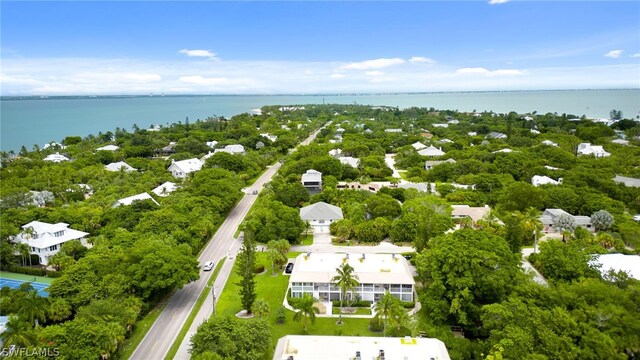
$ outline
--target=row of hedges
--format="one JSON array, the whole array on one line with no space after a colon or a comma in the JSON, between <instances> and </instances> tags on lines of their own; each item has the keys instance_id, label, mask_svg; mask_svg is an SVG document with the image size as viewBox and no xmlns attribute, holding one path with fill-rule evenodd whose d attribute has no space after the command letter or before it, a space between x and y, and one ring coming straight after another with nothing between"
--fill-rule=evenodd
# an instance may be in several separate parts
<instances>
[{"instance_id":1,"label":"row of hedges","mask_svg":"<svg viewBox=\"0 0 640 360\"><path fill-rule=\"evenodd\" d=\"M38 276L43 276L47 277L56 278L60 277L63 274L60 272L47 270L43 267L39 267L35 268L31 267L26 267L15 265L11 265L2 268L2 270L15 273Z\"/></svg>"},{"instance_id":2,"label":"row of hedges","mask_svg":"<svg viewBox=\"0 0 640 360\"><path fill-rule=\"evenodd\" d=\"M343 306L356 307L370 307L372 303L371 301L357 300L359 301L346 302L348 301L343 302ZM333 302L332 300L333 307L340 307L340 300L334 300Z\"/></svg>"}]
</instances>

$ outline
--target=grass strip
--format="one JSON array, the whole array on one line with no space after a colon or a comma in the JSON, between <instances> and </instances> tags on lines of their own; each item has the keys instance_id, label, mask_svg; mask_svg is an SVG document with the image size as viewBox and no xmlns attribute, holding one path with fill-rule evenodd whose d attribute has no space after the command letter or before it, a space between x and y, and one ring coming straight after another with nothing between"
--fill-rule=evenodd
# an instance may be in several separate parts
<instances>
[{"instance_id":1,"label":"grass strip","mask_svg":"<svg viewBox=\"0 0 640 360\"><path fill-rule=\"evenodd\" d=\"M135 324L134 329L130 337L128 337L118 349L118 358L125 359L129 359L142 340L143 340L149 330L161 314L175 292L174 290L163 297L154 307L154 308Z\"/></svg>"},{"instance_id":2,"label":"grass strip","mask_svg":"<svg viewBox=\"0 0 640 360\"><path fill-rule=\"evenodd\" d=\"M204 303L209 292L208 290L215 280L223 265L227 257L223 257L217 264L213 274L207 283L207 286L203 290L197 300L195 305L173 343L166 356L165 355L165 359L173 359L176 354L195 318Z\"/></svg>"}]
</instances>

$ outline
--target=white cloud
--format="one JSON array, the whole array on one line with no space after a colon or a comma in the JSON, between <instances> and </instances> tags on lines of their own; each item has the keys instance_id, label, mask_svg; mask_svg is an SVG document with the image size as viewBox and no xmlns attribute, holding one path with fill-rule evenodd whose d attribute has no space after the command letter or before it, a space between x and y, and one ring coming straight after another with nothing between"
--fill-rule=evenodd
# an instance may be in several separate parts
<instances>
[{"instance_id":1,"label":"white cloud","mask_svg":"<svg viewBox=\"0 0 640 360\"><path fill-rule=\"evenodd\" d=\"M331 74L330 77L336 79L345 78L345 75L343 74L337 73L333 73L335 74Z\"/></svg>"},{"instance_id":2,"label":"white cloud","mask_svg":"<svg viewBox=\"0 0 640 360\"><path fill-rule=\"evenodd\" d=\"M608 52L604 55L605 57L614 58L618 58L622 55L623 51L624 50L619 49L617 50L612 50Z\"/></svg>"},{"instance_id":3,"label":"white cloud","mask_svg":"<svg viewBox=\"0 0 640 360\"><path fill-rule=\"evenodd\" d=\"M216 54L212 52L209 50L200 50L196 49L192 50L187 49L183 49L179 51L179 53L184 54L190 57L205 57L211 59L212 59L216 58Z\"/></svg>"},{"instance_id":4,"label":"white cloud","mask_svg":"<svg viewBox=\"0 0 640 360\"><path fill-rule=\"evenodd\" d=\"M471 75L494 76L513 76L522 75L526 74L526 71L515 69L502 69L491 71L485 68L479 67L473 68L463 68L457 69L455 73L458 75Z\"/></svg>"},{"instance_id":5,"label":"white cloud","mask_svg":"<svg viewBox=\"0 0 640 360\"><path fill-rule=\"evenodd\" d=\"M380 58L378 59L368 60L360 62L353 62L343 66L340 68L347 70L362 70L377 69L403 64L405 61L399 58Z\"/></svg>"},{"instance_id":6,"label":"white cloud","mask_svg":"<svg viewBox=\"0 0 640 360\"><path fill-rule=\"evenodd\" d=\"M217 85L224 84L229 82L229 78L219 77L213 77L209 78L198 75L191 76L183 76L179 77L178 81L191 84L202 85Z\"/></svg>"},{"instance_id":7,"label":"white cloud","mask_svg":"<svg viewBox=\"0 0 640 360\"><path fill-rule=\"evenodd\" d=\"M365 75L370 76L379 76L384 75L384 72L380 71L367 71L366 70Z\"/></svg>"},{"instance_id":8,"label":"white cloud","mask_svg":"<svg viewBox=\"0 0 640 360\"><path fill-rule=\"evenodd\" d=\"M435 64L436 62L436 61L430 58L426 57L414 56L415 57L411 57L408 61L411 63L422 63Z\"/></svg>"},{"instance_id":9,"label":"white cloud","mask_svg":"<svg viewBox=\"0 0 640 360\"><path fill-rule=\"evenodd\" d=\"M511 0L490 0L489 3L489 4L493 5L497 4L501 4L509 2Z\"/></svg>"},{"instance_id":10,"label":"white cloud","mask_svg":"<svg viewBox=\"0 0 640 360\"><path fill-rule=\"evenodd\" d=\"M635 58L640 58L640 53L637 53L630 55L630 57Z\"/></svg>"}]
</instances>

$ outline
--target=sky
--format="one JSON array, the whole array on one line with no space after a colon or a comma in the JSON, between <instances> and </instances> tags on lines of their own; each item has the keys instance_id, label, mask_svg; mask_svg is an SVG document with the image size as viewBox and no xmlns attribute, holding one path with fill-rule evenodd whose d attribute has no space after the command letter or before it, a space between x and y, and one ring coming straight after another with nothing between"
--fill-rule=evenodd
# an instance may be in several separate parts
<instances>
[{"instance_id":1,"label":"sky","mask_svg":"<svg viewBox=\"0 0 640 360\"><path fill-rule=\"evenodd\" d=\"M227 1L223 2L121 1L4 1L0 1L0 96L34 95L199 94L298 94L577 89L640 88L640 1L536 1L508 0L376 2L347 1Z\"/></svg>"}]
</instances>

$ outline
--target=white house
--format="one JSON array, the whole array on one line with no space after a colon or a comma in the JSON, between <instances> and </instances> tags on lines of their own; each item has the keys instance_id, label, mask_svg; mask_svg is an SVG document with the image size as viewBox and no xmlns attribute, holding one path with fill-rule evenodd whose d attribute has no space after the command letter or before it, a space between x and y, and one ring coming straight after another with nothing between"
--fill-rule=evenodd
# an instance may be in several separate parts
<instances>
[{"instance_id":1,"label":"white house","mask_svg":"<svg viewBox=\"0 0 640 360\"><path fill-rule=\"evenodd\" d=\"M627 187L640 187L640 179L628 177L620 176L621 175L616 175L613 179L613 181L619 184L623 184Z\"/></svg>"},{"instance_id":2,"label":"white house","mask_svg":"<svg viewBox=\"0 0 640 360\"><path fill-rule=\"evenodd\" d=\"M303 221L308 221L314 230L314 232L323 233L329 232L329 227L332 222L343 219L343 214L341 208L324 202L319 202L300 209L300 216Z\"/></svg>"},{"instance_id":3,"label":"white house","mask_svg":"<svg viewBox=\"0 0 640 360\"><path fill-rule=\"evenodd\" d=\"M576 216L572 215L561 209L546 209L543 213L539 218L544 227L544 232L559 232L560 229L555 228L556 219L562 215L568 216L572 217L574 221L576 226L581 226L590 231L594 231L594 229L591 222L591 218L588 216Z\"/></svg>"},{"instance_id":4,"label":"white house","mask_svg":"<svg viewBox=\"0 0 640 360\"><path fill-rule=\"evenodd\" d=\"M629 145L629 141L628 140L620 139L615 139L611 141L612 143L620 145Z\"/></svg>"},{"instance_id":5,"label":"white house","mask_svg":"<svg viewBox=\"0 0 640 360\"><path fill-rule=\"evenodd\" d=\"M126 162L121 161L119 162L113 163L106 165L105 166L106 170L114 172L118 172L122 170L123 168L125 172L130 172L138 170L134 168L126 163Z\"/></svg>"},{"instance_id":6,"label":"white house","mask_svg":"<svg viewBox=\"0 0 640 360\"><path fill-rule=\"evenodd\" d=\"M301 177L301 182L304 188L311 188L320 189L322 186L322 173L313 169L308 169Z\"/></svg>"},{"instance_id":7,"label":"white house","mask_svg":"<svg viewBox=\"0 0 640 360\"><path fill-rule=\"evenodd\" d=\"M432 145L428 147L419 151L418 152L419 155L423 156L436 157L445 155L446 153L441 150L441 147L440 149L436 148Z\"/></svg>"},{"instance_id":8,"label":"white house","mask_svg":"<svg viewBox=\"0 0 640 360\"><path fill-rule=\"evenodd\" d=\"M59 163L65 161L69 161L70 159L63 155L60 155L57 151L55 154L51 154L44 158L43 160L49 162Z\"/></svg>"},{"instance_id":9,"label":"white house","mask_svg":"<svg viewBox=\"0 0 640 360\"><path fill-rule=\"evenodd\" d=\"M96 149L96 151L116 151L120 149L118 146L114 145L107 145Z\"/></svg>"},{"instance_id":10,"label":"white house","mask_svg":"<svg viewBox=\"0 0 640 360\"><path fill-rule=\"evenodd\" d=\"M215 148L215 147L218 143L218 141L208 141L204 144L207 146L211 148Z\"/></svg>"},{"instance_id":11,"label":"white house","mask_svg":"<svg viewBox=\"0 0 640 360\"><path fill-rule=\"evenodd\" d=\"M577 151L578 155L592 155L596 157L607 157L611 155L610 153L606 152L603 148L603 146L594 146L589 143L579 143Z\"/></svg>"},{"instance_id":12,"label":"white house","mask_svg":"<svg viewBox=\"0 0 640 360\"><path fill-rule=\"evenodd\" d=\"M448 128L449 126L449 124L447 123L436 123L432 124L433 127L438 128Z\"/></svg>"},{"instance_id":13,"label":"white house","mask_svg":"<svg viewBox=\"0 0 640 360\"><path fill-rule=\"evenodd\" d=\"M444 144L451 143L455 142L453 141L445 138L445 139L438 140L437 143Z\"/></svg>"},{"instance_id":14,"label":"white house","mask_svg":"<svg viewBox=\"0 0 640 360\"><path fill-rule=\"evenodd\" d=\"M427 148L428 147L424 144L420 142L416 142L410 145L416 150L419 150Z\"/></svg>"},{"instance_id":15,"label":"white house","mask_svg":"<svg viewBox=\"0 0 640 360\"><path fill-rule=\"evenodd\" d=\"M51 147L52 148L58 148L63 150L67 147L63 145L54 141L51 142L43 145L42 150L45 150Z\"/></svg>"},{"instance_id":16,"label":"white house","mask_svg":"<svg viewBox=\"0 0 640 360\"><path fill-rule=\"evenodd\" d=\"M268 139L272 142L275 142L277 140L277 136L275 135L271 135L267 133L261 133L260 135Z\"/></svg>"},{"instance_id":17,"label":"white house","mask_svg":"<svg viewBox=\"0 0 640 360\"><path fill-rule=\"evenodd\" d=\"M434 167L441 164L446 163L455 163L457 162L453 159L446 159L448 160L438 161L431 161L429 160L425 162L425 168L426 170L430 170Z\"/></svg>"},{"instance_id":18,"label":"white house","mask_svg":"<svg viewBox=\"0 0 640 360\"><path fill-rule=\"evenodd\" d=\"M558 147L558 144L550 140L545 140L541 142L543 145Z\"/></svg>"},{"instance_id":19,"label":"white house","mask_svg":"<svg viewBox=\"0 0 640 360\"><path fill-rule=\"evenodd\" d=\"M135 195L121 199L117 200L112 206L112 208L113 208L121 206L127 206L131 205L134 201L139 201L150 200L159 206L160 204L152 197L148 194L147 192Z\"/></svg>"},{"instance_id":20,"label":"white house","mask_svg":"<svg viewBox=\"0 0 640 360\"><path fill-rule=\"evenodd\" d=\"M530 129L530 131L532 134L536 134L536 135L541 133L541 132L535 129Z\"/></svg>"},{"instance_id":21,"label":"white house","mask_svg":"<svg viewBox=\"0 0 640 360\"><path fill-rule=\"evenodd\" d=\"M165 197L169 195L171 193L178 189L178 187L175 183L171 182L165 182L152 190L152 192L158 196Z\"/></svg>"},{"instance_id":22,"label":"white house","mask_svg":"<svg viewBox=\"0 0 640 360\"><path fill-rule=\"evenodd\" d=\"M244 154L245 152L244 146L239 144L231 144L233 145L228 145L221 149L217 149L213 152L216 153L221 152L225 152L231 154Z\"/></svg>"},{"instance_id":23,"label":"white house","mask_svg":"<svg viewBox=\"0 0 640 360\"><path fill-rule=\"evenodd\" d=\"M640 281L640 256L636 255L628 255L616 253L617 254L604 254L598 255L597 259L591 261L592 264L598 264L602 266L599 269L602 275L606 275L609 270L620 271L626 272L630 277Z\"/></svg>"},{"instance_id":24,"label":"white house","mask_svg":"<svg viewBox=\"0 0 640 360\"><path fill-rule=\"evenodd\" d=\"M514 152L514 150L507 148L499 150L492 152L495 153L509 153Z\"/></svg>"},{"instance_id":25,"label":"white house","mask_svg":"<svg viewBox=\"0 0 640 360\"><path fill-rule=\"evenodd\" d=\"M172 160L172 163L168 169L174 177L179 178L186 178L189 173L195 172L201 170L203 164L200 160L196 158L191 159L176 161Z\"/></svg>"},{"instance_id":26,"label":"white house","mask_svg":"<svg viewBox=\"0 0 640 360\"><path fill-rule=\"evenodd\" d=\"M467 132L468 136L477 136L477 132L468 132L468 134Z\"/></svg>"},{"instance_id":27,"label":"white house","mask_svg":"<svg viewBox=\"0 0 640 360\"><path fill-rule=\"evenodd\" d=\"M414 338L410 337L376 337L354 336L321 336L299 335L286 335L278 340L272 360L323 360L327 359L362 360L382 359L391 360L419 359L432 360L451 360L444 343L440 339L419 337Z\"/></svg>"},{"instance_id":28,"label":"white house","mask_svg":"<svg viewBox=\"0 0 640 360\"><path fill-rule=\"evenodd\" d=\"M563 170L563 169L556 167L546 165L544 166L546 169L553 170Z\"/></svg>"},{"instance_id":29,"label":"white house","mask_svg":"<svg viewBox=\"0 0 640 360\"><path fill-rule=\"evenodd\" d=\"M349 165L352 167L356 168L359 166L360 160L360 159L352 157L340 157L339 159L342 164Z\"/></svg>"},{"instance_id":30,"label":"white house","mask_svg":"<svg viewBox=\"0 0 640 360\"><path fill-rule=\"evenodd\" d=\"M390 129L386 129L385 132L392 133L401 133L402 131L402 129L396 128L392 128Z\"/></svg>"},{"instance_id":31,"label":"white house","mask_svg":"<svg viewBox=\"0 0 640 360\"><path fill-rule=\"evenodd\" d=\"M328 152L329 154L330 155L335 157L339 156L342 152L342 150L340 149L333 149Z\"/></svg>"},{"instance_id":32,"label":"white house","mask_svg":"<svg viewBox=\"0 0 640 360\"><path fill-rule=\"evenodd\" d=\"M60 223L53 224L36 221L31 222L22 226L23 231L15 237L12 241L16 243L26 243L30 248L30 253L39 256L40 264L47 265L50 257L56 254L60 249L63 243L73 240L79 240L84 246L88 246L85 237L90 234L84 232L68 228L69 224L60 222Z\"/></svg>"},{"instance_id":33,"label":"white house","mask_svg":"<svg viewBox=\"0 0 640 360\"><path fill-rule=\"evenodd\" d=\"M531 180L532 185L537 187L543 185L558 185L562 183L562 178L559 178L557 181L549 177L545 176L534 175Z\"/></svg>"},{"instance_id":34,"label":"white house","mask_svg":"<svg viewBox=\"0 0 640 360\"><path fill-rule=\"evenodd\" d=\"M318 253L307 253L297 255L289 282L292 297L296 298L301 297L306 293L321 301L327 301L340 300L341 296L340 288L336 286L332 279L337 273L336 269L345 263L354 268L353 272L358 278L359 285L355 288L354 295L364 301L378 302L387 290L400 300L409 302L414 300L414 290L415 282L408 261L398 254L370 254ZM352 296L349 292L346 296Z\"/></svg>"}]
</instances>

